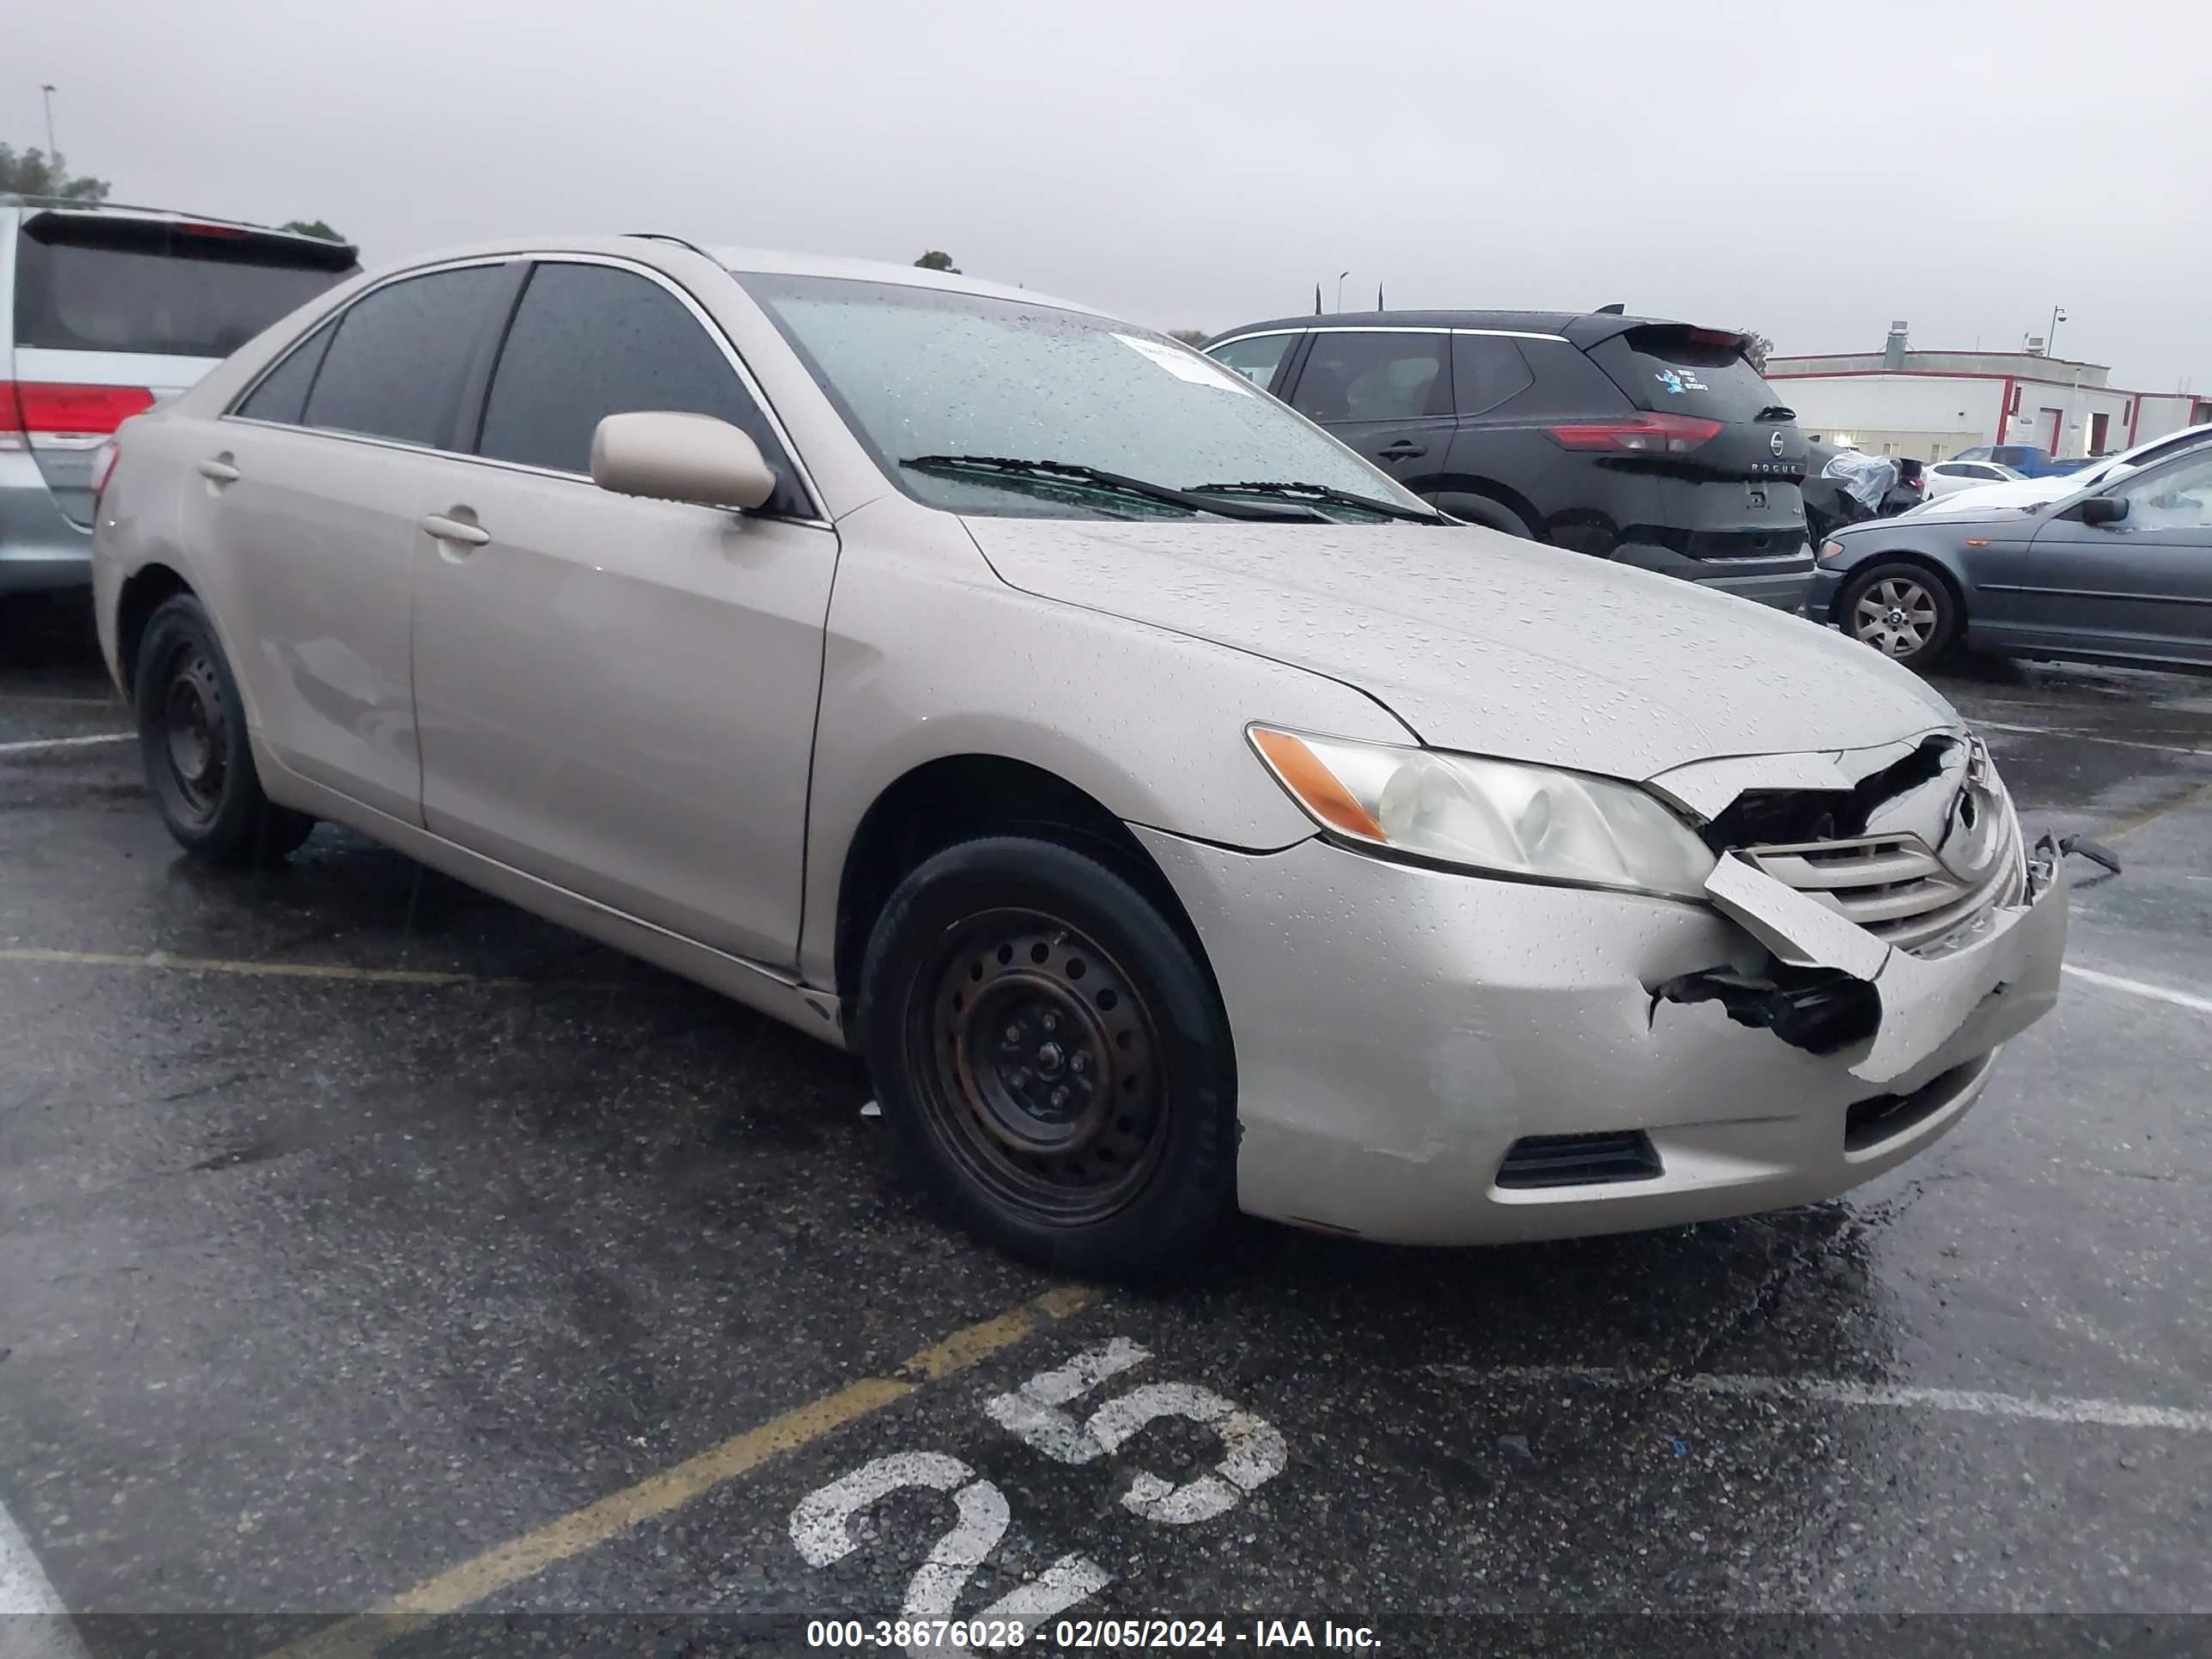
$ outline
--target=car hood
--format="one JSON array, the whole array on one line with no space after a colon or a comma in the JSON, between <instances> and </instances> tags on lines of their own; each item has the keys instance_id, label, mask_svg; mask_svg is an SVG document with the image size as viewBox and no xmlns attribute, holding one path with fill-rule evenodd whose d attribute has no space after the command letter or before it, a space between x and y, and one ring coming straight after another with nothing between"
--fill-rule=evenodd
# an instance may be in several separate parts
<instances>
[{"instance_id":1,"label":"car hood","mask_svg":"<svg viewBox=\"0 0 2212 1659\"><path fill-rule=\"evenodd\" d=\"M1931 498L1913 512L1917 516L1951 516L1965 514L1985 514L2053 501L2088 485L2077 476L2063 475L1977 485Z\"/></svg>"},{"instance_id":2,"label":"car hood","mask_svg":"<svg viewBox=\"0 0 2212 1659\"><path fill-rule=\"evenodd\" d=\"M1959 721L1949 705L1916 676L1837 633L1771 609L1694 586L1481 529L1389 526L1155 525L975 516L965 522L994 571L1013 587L1288 662L1355 686L1382 702L1429 745L1642 780L1693 762L1735 756L1840 750L1885 744ZM1237 720L1295 719L1293 710L1227 710Z\"/></svg>"}]
</instances>

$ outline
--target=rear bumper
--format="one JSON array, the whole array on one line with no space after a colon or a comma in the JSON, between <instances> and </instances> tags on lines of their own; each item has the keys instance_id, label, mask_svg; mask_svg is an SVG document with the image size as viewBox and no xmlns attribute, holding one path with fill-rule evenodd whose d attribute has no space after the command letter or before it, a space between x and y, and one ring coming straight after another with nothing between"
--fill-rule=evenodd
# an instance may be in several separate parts
<instances>
[{"instance_id":1,"label":"rear bumper","mask_svg":"<svg viewBox=\"0 0 2212 1659\"><path fill-rule=\"evenodd\" d=\"M1795 613L1802 607L1815 568L1810 547L1784 559L1700 560L1648 542L1622 541L1612 552L1614 562L1683 580Z\"/></svg>"},{"instance_id":2,"label":"rear bumper","mask_svg":"<svg viewBox=\"0 0 2212 1659\"><path fill-rule=\"evenodd\" d=\"M83 587L90 582L90 532L71 522L59 509L32 454L18 451L0 453L0 593L64 590Z\"/></svg>"}]
</instances>

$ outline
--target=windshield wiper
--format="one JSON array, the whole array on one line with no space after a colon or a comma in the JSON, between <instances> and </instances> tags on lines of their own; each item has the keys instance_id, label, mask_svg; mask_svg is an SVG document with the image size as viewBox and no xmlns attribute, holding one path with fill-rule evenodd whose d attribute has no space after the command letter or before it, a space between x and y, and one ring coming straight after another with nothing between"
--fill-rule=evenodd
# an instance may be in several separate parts
<instances>
[{"instance_id":1,"label":"windshield wiper","mask_svg":"<svg viewBox=\"0 0 2212 1659\"><path fill-rule=\"evenodd\" d=\"M1430 510L1419 510L1324 485L1304 483L1266 481L1195 485L1191 493L1206 495L1238 491L1292 499L1305 498L1373 513L1389 518L1430 525L1442 525L1449 521L1442 514Z\"/></svg>"},{"instance_id":2,"label":"windshield wiper","mask_svg":"<svg viewBox=\"0 0 2212 1659\"><path fill-rule=\"evenodd\" d=\"M1198 492L1184 490L1085 465L1050 460L937 453L899 460L901 467L928 471L973 471L1003 476L1072 479L1127 495L1231 519L1259 522L1327 522L1322 514L1308 510L1287 511L1254 503L1229 502Z\"/></svg>"}]
</instances>

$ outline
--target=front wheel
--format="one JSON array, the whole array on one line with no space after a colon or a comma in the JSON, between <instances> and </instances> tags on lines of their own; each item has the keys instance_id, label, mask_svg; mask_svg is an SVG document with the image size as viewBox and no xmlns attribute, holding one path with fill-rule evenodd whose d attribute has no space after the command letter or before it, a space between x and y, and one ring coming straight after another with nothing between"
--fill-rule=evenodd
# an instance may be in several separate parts
<instances>
[{"instance_id":1,"label":"front wheel","mask_svg":"<svg viewBox=\"0 0 2212 1659\"><path fill-rule=\"evenodd\" d=\"M968 1227L1013 1254L1053 1269L1104 1278L1145 1278L1192 1266L1203 1243L1233 1206L1234 1066L1225 1012L1194 951L1152 902L1120 873L1072 848L1025 836L968 841L934 855L904 878L873 931L863 969L857 1025L883 1111L928 1188Z\"/></svg>"},{"instance_id":2,"label":"front wheel","mask_svg":"<svg viewBox=\"0 0 2212 1659\"><path fill-rule=\"evenodd\" d=\"M156 805L171 836L191 855L215 865L275 864L297 848L313 830L314 819L268 801L255 771L243 708L233 676L204 606L191 594L179 594L162 604L149 620L138 648L133 696L143 763Z\"/></svg>"},{"instance_id":3,"label":"front wheel","mask_svg":"<svg viewBox=\"0 0 2212 1659\"><path fill-rule=\"evenodd\" d=\"M1960 621L1959 607L1947 583L1923 567L1907 562L1879 563L1853 576L1844 589L1839 617L1845 631L1908 667L1924 672L1942 659L1952 645Z\"/></svg>"}]
</instances>

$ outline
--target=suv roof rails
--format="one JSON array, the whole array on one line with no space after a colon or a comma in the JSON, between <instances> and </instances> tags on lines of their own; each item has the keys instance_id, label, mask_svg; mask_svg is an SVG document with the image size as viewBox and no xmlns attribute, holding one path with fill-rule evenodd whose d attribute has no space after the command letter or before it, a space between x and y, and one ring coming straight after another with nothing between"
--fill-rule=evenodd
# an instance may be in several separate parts
<instances>
[{"instance_id":1,"label":"suv roof rails","mask_svg":"<svg viewBox=\"0 0 2212 1659\"><path fill-rule=\"evenodd\" d=\"M687 239L672 234L654 232L634 232L623 234L635 239L660 240L678 246L708 258L713 258L706 250Z\"/></svg>"},{"instance_id":2,"label":"suv roof rails","mask_svg":"<svg viewBox=\"0 0 2212 1659\"><path fill-rule=\"evenodd\" d=\"M138 204L0 191L0 206L94 212L106 211L154 215L193 222L235 228L274 235L290 236L332 246L356 246L343 241L325 242L325 239L279 228L175 208Z\"/></svg>"}]
</instances>

